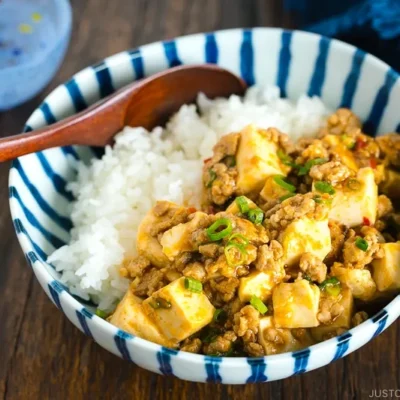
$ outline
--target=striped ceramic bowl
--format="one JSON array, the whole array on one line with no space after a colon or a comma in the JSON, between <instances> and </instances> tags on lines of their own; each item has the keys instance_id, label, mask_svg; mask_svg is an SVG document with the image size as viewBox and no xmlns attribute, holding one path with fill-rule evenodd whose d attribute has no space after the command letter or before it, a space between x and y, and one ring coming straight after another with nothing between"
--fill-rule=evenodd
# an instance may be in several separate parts
<instances>
[{"instance_id":1,"label":"striped ceramic bowl","mask_svg":"<svg viewBox=\"0 0 400 400\"><path fill-rule=\"evenodd\" d=\"M283 95L294 100L303 93L320 96L331 109L343 106L352 108L364 121L370 134L400 130L400 81L396 72L374 57L344 43L309 33L258 28L249 30L238 29L189 36L166 42L155 43L115 55L78 73L68 82L54 90L28 120L26 130L42 127L81 110L129 82L181 64L216 63L242 76L249 83L278 85ZM73 178L73 171L67 161L68 156L86 160L99 155L92 149L79 147L64 147L22 157L13 163L10 173L10 203L13 221L21 246L42 287L53 302L78 328L112 353L152 371L193 381L241 384L248 382L270 381L309 371L335 361L360 347L380 333L400 315L400 295L377 314L359 326L338 337L296 352L258 358L229 358L209 357L168 349L129 334L120 330L93 314L93 308L69 293L67 288L59 282L59 274L46 261L47 255L68 241L71 224L69 213L72 196L66 189L66 183Z\"/></svg>"}]
</instances>

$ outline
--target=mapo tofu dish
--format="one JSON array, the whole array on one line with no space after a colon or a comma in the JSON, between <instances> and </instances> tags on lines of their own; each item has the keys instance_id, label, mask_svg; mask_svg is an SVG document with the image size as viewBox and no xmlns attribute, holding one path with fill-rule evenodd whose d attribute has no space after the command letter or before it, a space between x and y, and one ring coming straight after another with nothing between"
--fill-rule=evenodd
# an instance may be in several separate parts
<instances>
[{"instance_id":1,"label":"mapo tofu dish","mask_svg":"<svg viewBox=\"0 0 400 400\"><path fill-rule=\"evenodd\" d=\"M131 280L130 288L109 319L111 323L128 332L161 345L189 352L217 356L262 356L297 350L338 335L366 320L370 306L396 294L400 288L400 136L394 133L374 138L363 133L360 121L350 110L340 109L327 119L325 126L316 138L304 138L294 143L283 133L273 128L263 130L251 125L241 131L226 135L215 145L212 157L204 161L202 208L198 209L160 200L143 219L137 237L138 258L125 260L119 273Z\"/></svg>"}]
</instances>

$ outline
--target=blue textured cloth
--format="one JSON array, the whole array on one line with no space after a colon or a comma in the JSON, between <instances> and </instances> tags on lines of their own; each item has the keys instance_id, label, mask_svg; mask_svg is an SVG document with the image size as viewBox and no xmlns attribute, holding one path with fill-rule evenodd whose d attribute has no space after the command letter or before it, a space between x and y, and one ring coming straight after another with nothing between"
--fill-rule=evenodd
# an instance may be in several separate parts
<instances>
[{"instance_id":1,"label":"blue textured cloth","mask_svg":"<svg viewBox=\"0 0 400 400\"><path fill-rule=\"evenodd\" d=\"M394 68L400 71L400 0L323 0L285 0L287 9L298 12L303 29L324 35L337 38L350 43L384 60Z\"/></svg>"}]
</instances>

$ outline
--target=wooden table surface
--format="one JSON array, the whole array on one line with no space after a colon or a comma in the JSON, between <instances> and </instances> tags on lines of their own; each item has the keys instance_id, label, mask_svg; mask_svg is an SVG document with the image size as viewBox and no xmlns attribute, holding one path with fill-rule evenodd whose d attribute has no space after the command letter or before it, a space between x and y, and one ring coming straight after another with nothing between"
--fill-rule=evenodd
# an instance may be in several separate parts
<instances>
[{"instance_id":1,"label":"wooden table surface","mask_svg":"<svg viewBox=\"0 0 400 400\"><path fill-rule=\"evenodd\" d=\"M54 307L41 288L26 263L15 236L9 215L7 180L9 164L1 164L0 172L0 398L9 399L156 399L297 399L368 399L373 390L400 389L399 357L400 353L400 323L395 323L377 338L355 353L328 366L307 374L276 382L235 386L191 383L157 375L130 364L109 353L80 332ZM280 0L71 0L74 11L74 26L70 48L60 71L44 93L22 106L0 115L0 135L17 134L33 110L53 88L84 67L114 53L142 44L183 34L235 27L270 26L291 27L290 18L284 14Z\"/></svg>"}]
</instances>

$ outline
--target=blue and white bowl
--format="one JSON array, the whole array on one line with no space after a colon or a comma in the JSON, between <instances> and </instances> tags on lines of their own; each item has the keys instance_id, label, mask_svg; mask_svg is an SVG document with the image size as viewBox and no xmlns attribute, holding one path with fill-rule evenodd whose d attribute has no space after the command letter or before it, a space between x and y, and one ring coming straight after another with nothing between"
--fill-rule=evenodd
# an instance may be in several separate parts
<instances>
[{"instance_id":1,"label":"blue and white bowl","mask_svg":"<svg viewBox=\"0 0 400 400\"><path fill-rule=\"evenodd\" d=\"M250 84L278 84L283 95L294 100L303 93L320 96L331 109L343 106L352 108L362 119L371 134L400 130L400 80L397 73L378 59L342 42L303 32L264 28L244 30L238 29L182 37L172 41L155 43L115 55L78 73L68 82L54 90L28 120L26 130L39 128L77 112L129 82L181 64L215 63L242 76ZM379 334L400 315L400 295L368 321L338 337L296 352L257 358L224 358L203 356L165 348L122 331L92 313L94 308L70 294L65 286L59 282L59 274L46 261L48 254L68 241L70 225L69 210L72 197L65 187L74 174L66 158L88 159L97 155L93 149L80 147L63 147L25 156L15 161L10 172L10 205L16 232L26 257L42 287L53 302L78 328L112 353L151 371L192 381L236 384L277 380L324 366L354 351Z\"/></svg>"}]
</instances>

